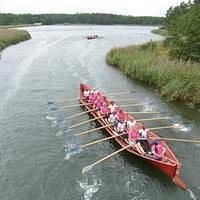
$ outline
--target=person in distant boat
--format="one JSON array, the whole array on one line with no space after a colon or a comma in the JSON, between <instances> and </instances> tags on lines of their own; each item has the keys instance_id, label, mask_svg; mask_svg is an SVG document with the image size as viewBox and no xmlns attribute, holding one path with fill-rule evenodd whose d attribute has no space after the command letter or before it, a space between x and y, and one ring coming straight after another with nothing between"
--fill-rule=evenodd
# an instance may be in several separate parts
<instances>
[{"instance_id":1,"label":"person in distant boat","mask_svg":"<svg viewBox=\"0 0 200 200\"><path fill-rule=\"evenodd\" d=\"M157 141L156 139L152 141L152 145L151 150L152 153L154 158L158 160L162 160L164 156L166 150L164 146L159 142L158 143L158 139Z\"/></svg>"},{"instance_id":2,"label":"person in distant boat","mask_svg":"<svg viewBox=\"0 0 200 200\"><path fill-rule=\"evenodd\" d=\"M113 102L115 101L111 101L109 106L107 107L110 109L110 113L112 113L116 111L117 105Z\"/></svg>"},{"instance_id":3,"label":"person in distant boat","mask_svg":"<svg viewBox=\"0 0 200 200\"><path fill-rule=\"evenodd\" d=\"M151 152L151 147L148 141L148 139L149 129L145 129L145 128L143 125L141 129L139 129L138 133L139 131L139 139L140 143L143 148L145 152L150 154Z\"/></svg>"},{"instance_id":4,"label":"person in distant boat","mask_svg":"<svg viewBox=\"0 0 200 200\"><path fill-rule=\"evenodd\" d=\"M128 132L128 141L131 145L132 143L136 149L139 153L143 155L145 154L144 150L141 145L138 139L139 139L139 134L137 130L133 128L131 128Z\"/></svg>"}]
</instances>

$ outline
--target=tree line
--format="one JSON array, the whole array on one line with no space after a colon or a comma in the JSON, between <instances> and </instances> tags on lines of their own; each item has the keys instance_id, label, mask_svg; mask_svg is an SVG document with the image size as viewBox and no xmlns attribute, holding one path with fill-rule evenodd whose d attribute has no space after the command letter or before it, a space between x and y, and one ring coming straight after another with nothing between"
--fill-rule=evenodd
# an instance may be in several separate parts
<instances>
[{"instance_id":1,"label":"tree line","mask_svg":"<svg viewBox=\"0 0 200 200\"><path fill-rule=\"evenodd\" d=\"M86 13L68 14L18 14L4 13L0 13L0 25L11 25L26 24L41 23L45 25L60 24L90 24L109 25L120 24L124 24L129 25L127 24L144 25L160 25L164 24L164 17L143 16L139 17L121 15L109 14L92 13L90 14Z\"/></svg>"},{"instance_id":2,"label":"tree line","mask_svg":"<svg viewBox=\"0 0 200 200\"><path fill-rule=\"evenodd\" d=\"M171 47L170 53L171 57L181 60L186 61L195 61L200 62L200 0L194 0L193 2L189 1L188 3L183 2L178 6L169 8L166 15L166 28L168 32L169 37L167 38L166 43L167 44Z\"/></svg>"}]
</instances>

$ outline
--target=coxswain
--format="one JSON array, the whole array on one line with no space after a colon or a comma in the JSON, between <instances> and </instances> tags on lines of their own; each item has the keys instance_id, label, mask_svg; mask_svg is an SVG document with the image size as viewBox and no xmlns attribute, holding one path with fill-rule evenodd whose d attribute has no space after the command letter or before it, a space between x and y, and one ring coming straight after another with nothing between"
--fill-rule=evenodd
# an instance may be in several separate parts
<instances>
[{"instance_id":1,"label":"coxswain","mask_svg":"<svg viewBox=\"0 0 200 200\"><path fill-rule=\"evenodd\" d=\"M158 160L162 160L164 156L166 150L164 146L155 139L155 140L152 141L151 151L153 155L154 158Z\"/></svg>"}]
</instances>

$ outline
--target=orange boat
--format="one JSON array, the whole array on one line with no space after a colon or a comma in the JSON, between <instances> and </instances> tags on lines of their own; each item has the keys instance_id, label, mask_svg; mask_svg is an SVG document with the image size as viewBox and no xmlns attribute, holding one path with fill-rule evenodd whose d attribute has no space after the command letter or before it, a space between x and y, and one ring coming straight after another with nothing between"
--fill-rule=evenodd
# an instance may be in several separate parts
<instances>
[{"instance_id":1,"label":"orange boat","mask_svg":"<svg viewBox=\"0 0 200 200\"><path fill-rule=\"evenodd\" d=\"M178 185L179 187L183 189L187 189L187 187L185 183L179 178L179 174L181 165L175 156L166 143L162 140L159 142L164 146L166 150L165 155L166 159L162 160L157 160L149 156L143 155L137 152L135 148L131 147L126 149L128 152L142 159L143 159L172 179L174 183ZM92 108L90 104L89 106L87 100L85 100L83 93L86 90L91 90L92 88L91 86L83 84L80 84L79 97L80 103L84 105L84 106L88 111L93 109ZM113 138L122 148L127 146L128 144L124 139L120 137ZM159 138L156 134L151 131L149 131L149 137L148 142L151 143L154 137L155 138ZM108 128L108 126L105 129L111 137L115 135L114 131L110 125ZM97 120L100 125L103 126L109 125L107 121L102 118L100 118ZM99 117L99 113L95 112L97 111L92 111L91 114L94 118ZM129 118L135 119L135 117L131 115L128 115ZM138 129L143 125L139 123Z\"/></svg>"}]
</instances>

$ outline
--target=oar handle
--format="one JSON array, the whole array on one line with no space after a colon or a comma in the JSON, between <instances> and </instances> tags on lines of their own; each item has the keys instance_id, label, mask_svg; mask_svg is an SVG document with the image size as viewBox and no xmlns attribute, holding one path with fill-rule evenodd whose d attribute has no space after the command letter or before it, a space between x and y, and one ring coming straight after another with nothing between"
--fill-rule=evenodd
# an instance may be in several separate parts
<instances>
[{"instance_id":1,"label":"oar handle","mask_svg":"<svg viewBox=\"0 0 200 200\"><path fill-rule=\"evenodd\" d=\"M127 149L133 145L134 144L130 144L118 150L103 158L97 161L91 165L92 167L100 163L113 156L118 153Z\"/></svg>"}]
</instances>

